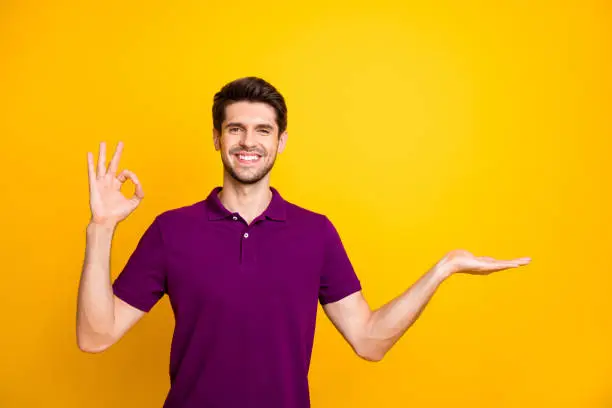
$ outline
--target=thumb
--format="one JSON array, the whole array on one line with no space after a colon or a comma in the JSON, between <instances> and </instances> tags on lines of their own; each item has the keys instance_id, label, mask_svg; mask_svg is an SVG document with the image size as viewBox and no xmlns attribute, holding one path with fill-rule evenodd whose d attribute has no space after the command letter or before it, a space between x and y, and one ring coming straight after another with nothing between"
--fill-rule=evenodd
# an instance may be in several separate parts
<instances>
[{"instance_id":1,"label":"thumb","mask_svg":"<svg viewBox=\"0 0 612 408\"><path fill-rule=\"evenodd\" d=\"M129 170L125 169L116 177L122 184L129 179L134 183L135 187L135 191L133 196L130 200L134 202L137 206L144 197L144 191L140 182L138 178L135 173Z\"/></svg>"}]
</instances>

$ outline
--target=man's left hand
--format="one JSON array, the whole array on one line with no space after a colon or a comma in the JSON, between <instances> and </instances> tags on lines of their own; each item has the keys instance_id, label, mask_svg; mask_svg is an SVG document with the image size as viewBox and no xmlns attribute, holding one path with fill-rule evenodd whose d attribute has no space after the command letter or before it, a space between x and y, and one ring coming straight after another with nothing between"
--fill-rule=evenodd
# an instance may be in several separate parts
<instances>
[{"instance_id":1,"label":"man's left hand","mask_svg":"<svg viewBox=\"0 0 612 408\"><path fill-rule=\"evenodd\" d=\"M476 275L487 275L494 272L517 267L529 264L532 258L528 257L524 257L507 260L501 260L485 256L476 256L466 250L458 249L449 252L438 264L449 274L460 273L464 273Z\"/></svg>"}]
</instances>

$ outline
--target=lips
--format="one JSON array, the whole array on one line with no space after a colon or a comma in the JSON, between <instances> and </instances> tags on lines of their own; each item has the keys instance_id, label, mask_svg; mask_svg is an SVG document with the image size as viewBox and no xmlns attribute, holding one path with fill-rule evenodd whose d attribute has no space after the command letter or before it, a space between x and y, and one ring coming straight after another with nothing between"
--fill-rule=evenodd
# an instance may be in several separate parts
<instances>
[{"instance_id":1,"label":"lips","mask_svg":"<svg viewBox=\"0 0 612 408\"><path fill-rule=\"evenodd\" d=\"M234 155L237 159L239 163L246 165L257 163L261 160L261 156L257 153L248 153L242 152L240 153L234 154Z\"/></svg>"}]
</instances>

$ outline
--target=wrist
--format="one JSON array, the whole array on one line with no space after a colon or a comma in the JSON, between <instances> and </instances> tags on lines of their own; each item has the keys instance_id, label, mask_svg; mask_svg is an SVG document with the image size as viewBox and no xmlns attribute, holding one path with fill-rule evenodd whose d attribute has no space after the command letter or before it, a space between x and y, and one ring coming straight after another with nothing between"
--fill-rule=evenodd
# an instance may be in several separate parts
<instances>
[{"instance_id":1,"label":"wrist","mask_svg":"<svg viewBox=\"0 0 612 408\"><path fill-rule=\"evenodd\" d=\"M87 226L87 231L94 232L114 232L117 226L117 223L113 222L99 222L91 220L90 220Z\"/></svg>"},{"instance_id":2,"label":"wrist","mask_svg":"<svg viewBox=\"0 0 612 408\"><path fill-rule=\"evenodd\" d=\"M440 262L434 266L434 274L440 278L441 280L445 280L451 276L455 273L455 270L448 264L444 262Z\"/></svg>"}]
</instances>

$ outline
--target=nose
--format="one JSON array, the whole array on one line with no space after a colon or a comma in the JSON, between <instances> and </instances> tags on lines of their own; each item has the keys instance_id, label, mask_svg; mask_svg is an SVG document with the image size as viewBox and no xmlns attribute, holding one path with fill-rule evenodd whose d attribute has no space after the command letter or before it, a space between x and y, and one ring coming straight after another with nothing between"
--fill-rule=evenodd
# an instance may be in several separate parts
<instances>
[{"instance_id":1,"label":"nose","mask_svg":"<svg viewBox=\"0 0 612 408\"><path fill-rule=\"evenodd\" d=\"M247 129L245 132L244 131L240 140L240 144L245 147L254 147L255 145L255 133L253 129Z\"/></svg>"}]
</instances>

